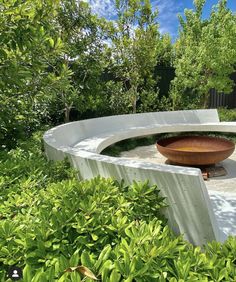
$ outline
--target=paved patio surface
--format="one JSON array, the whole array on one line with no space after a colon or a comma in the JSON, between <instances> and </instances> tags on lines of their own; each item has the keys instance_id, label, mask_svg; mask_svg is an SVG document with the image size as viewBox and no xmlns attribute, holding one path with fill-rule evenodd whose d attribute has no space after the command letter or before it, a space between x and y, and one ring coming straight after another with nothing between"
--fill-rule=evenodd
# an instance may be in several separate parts
<instances>
[{"instance_id":1,"label":"paved patio surface","mask_svg":"<svg viewBox=\"0 0 236 282\"><path fill-rule=\"evenodd\" d=\"M221 230L222 230L228 235L236 235L236 150L228 159L218 164L225 168L227 172L226 176L210 178L205 183L212 201L213 208L215 213ZM136 159L141 159L145 161L164 164L166 162L166 158L161 155L157 150L155 145L151 145L149 146L141 146L129 151L125 151L121 153L121 157Z\"/></svg>"}]
</instances>

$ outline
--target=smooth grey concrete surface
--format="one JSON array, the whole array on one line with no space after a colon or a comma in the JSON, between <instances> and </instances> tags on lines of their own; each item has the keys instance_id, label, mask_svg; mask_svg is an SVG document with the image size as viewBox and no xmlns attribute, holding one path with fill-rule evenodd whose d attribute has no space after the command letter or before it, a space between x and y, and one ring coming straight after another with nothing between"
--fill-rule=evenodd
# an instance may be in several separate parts
<instances>
[{"instance_id":1,"label":"smooth grey concrete surface","mask_svg":"<svg viewBox=\"0 0 236 282\"><path fill-rule=\"evenodd\" d=\"M223 232L228 235L231 235L236 236L236 196L234 193L222 192L211 190L209 190L209 193L210 197L213 207L214 212L216 216L218 224Z\"/></svg>"},{"instance_id":2,"label":"smooth grey concrete surface","mask_svg":"<svg viewBox=\"0 0 236 282\"><path fill-rule=\"evenodd\" d=\"M214 212L219 225L224 232L228 235L236 235L236 150L228 159L227 159L217 165L223 166L227 172L226 176L210 178L205 182L206 186L208 190L213 207ZM136 147L135 149L128 151L123 151L120 155L122 158L143 160L148 162L161 164L165 164L166 158L159 153L156 148L155 144L153 145Z\"/></svg>"},{"instance_id":3,"label":"smooth grey concrete surface","mask_svg":"<svg viewBox=\"0 0 236 282\"><path fill-rule=\"evenodd\" d=\"M70 160L73 166L79 169L79 175L81 179L88 179L100 175L106 177L113 177L119 180L123 179L128 184L134 180L139 181L149 180L150 184L156 184L160 190L162 195L166 197L168 206L165 212L170 226L175 232L183 234L185 238L196 245L202 245L212 240L224 241L226 236L217 222L212 203L209 196L206 186L202 178L200 170L195 168L186 168L161 164L157 164L138 160L130 160L105 156L98 154L106 147L118 141L134 137L165 132L194 131L215 131L236 132L236 123L223 123L219 122L218 114L216 110L195 110L191 111L161 112L114 116L86 120L65 124L51 129L44 134L44 139L45 151L48 158L54 160L60 160L67 156Z\"/></svg>"}]
</instances>

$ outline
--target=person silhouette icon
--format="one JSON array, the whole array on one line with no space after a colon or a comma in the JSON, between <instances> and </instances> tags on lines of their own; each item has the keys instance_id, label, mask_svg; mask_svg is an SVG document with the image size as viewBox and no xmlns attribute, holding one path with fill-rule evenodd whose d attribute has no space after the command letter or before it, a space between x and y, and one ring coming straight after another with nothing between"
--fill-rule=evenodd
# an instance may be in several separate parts
<instances>
[{"instance_id":1,"label":"person silhouette icon","mask_svg":"<svg viewBox=\"0 0 236 282\"><path fill-rule=\"evenodd\" d=\"M19 278L18 271L16 269L14 270L13 271L12 277L17 278Z\"/></svg>"},{"instance_id":2,"label":"person silhouette icon","mask_svg":"<svg viewBox=\"0 0 236 282\"><path fill-rule=\"evenodd\" d=\"M8 276L12 281L16 281L21 279L22 277L23 279L23 273L22 269L16 266L12 266L12 268L11 266L8 272Z\"/></svg>"}]
</instances>

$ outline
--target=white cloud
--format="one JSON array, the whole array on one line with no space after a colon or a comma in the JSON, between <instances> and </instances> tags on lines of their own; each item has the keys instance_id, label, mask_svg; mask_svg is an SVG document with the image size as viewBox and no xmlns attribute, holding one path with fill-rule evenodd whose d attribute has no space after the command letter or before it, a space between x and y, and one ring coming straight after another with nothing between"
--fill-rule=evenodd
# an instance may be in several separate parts
<instances>
[{"instance_id":1,"label":"white cloud","mask_svg":"<svg viewBox=\"0 0 236 282\"><path fill-rule=\"evenodd\" d=\"M183 6L182 1L170 0L152 0L152 5L154 9L157 8L159 12L158 19L158 21L160 25L160 31L163 35L163 33L169 33L174 39L177 35L177 31L178 21L177 15L183 11Z\"/></svg>"},{"instance_id":2,"label":"white cloud","mask_svg":"<svg viewBox=\"0 0 236 282\"><path fill-rule=\"evenodd\" d=\"M116 1L114 0L84 0L90 4L93 13L94 13L100 16L105 17L108 19L109 19L113 18L116 14L114 2Z\"/></svg>"},{"instance_id":3,"label":"white cloud","mask_svg":"<svg viewBox=\"0 0 236 282\"><path fill-rule=\"evenodd\" d=\"M182 1L170 0L151 0L151 3L153 7L153 9L158 9L159 13L158 17L158 21L160 26L160 31L163 35L163 33L169 33L174 39L177 35L177 29L178 23L177 14L183 12L183 5ZM93 13L106 18L110 20L114 19L116 17L115 4L115 0L83 0L90 4Z\"/></svg>"}]
</instances>

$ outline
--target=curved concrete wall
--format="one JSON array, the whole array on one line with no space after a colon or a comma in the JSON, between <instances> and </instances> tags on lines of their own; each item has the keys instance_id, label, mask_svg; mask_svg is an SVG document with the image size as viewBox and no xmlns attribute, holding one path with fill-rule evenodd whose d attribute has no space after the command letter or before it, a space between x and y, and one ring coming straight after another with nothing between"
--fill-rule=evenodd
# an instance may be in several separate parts
<instances>
[{"instance_id":1,"label":"curved concrete wall","mask_svg":"<svg viewBox=\"0 0 236 282\"><path fill-rule=\"evenodd\" d=\"M73 166L79 168L79 174L81 179L88 179L100 175L106 177L114 177L119 180L124 179L126 183L130 183L134 180L139 181L149 180L150 184L156 184L161 191L162 196L167 197L167 202L169 206L165 212L170 226L177 233L184 234L184 237L195 245L202 245L209 241L214 240L223 241L226 237L220 230L214 215L208 193L199 169L178 167L178 166L161 165L138 161L100 155L99 153L109 145L121 140L133 137L165 132L194 131L223 131L236 132L236 127L235 123L220 123L217 110L197 110L193 111L162 112L127 115L114 116L85 120L66 124L53 128L45 133L44 138L45 150L49 159L56 160L60 160L68 156Z\"/></svg>"}]
</instances>

